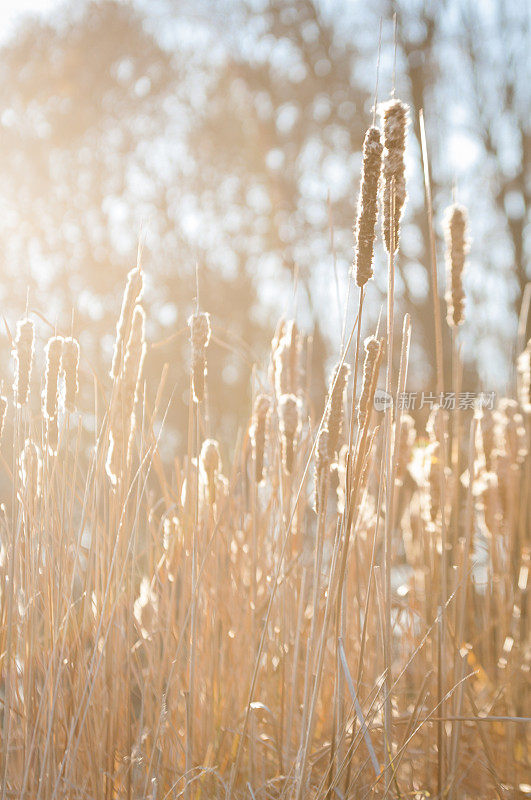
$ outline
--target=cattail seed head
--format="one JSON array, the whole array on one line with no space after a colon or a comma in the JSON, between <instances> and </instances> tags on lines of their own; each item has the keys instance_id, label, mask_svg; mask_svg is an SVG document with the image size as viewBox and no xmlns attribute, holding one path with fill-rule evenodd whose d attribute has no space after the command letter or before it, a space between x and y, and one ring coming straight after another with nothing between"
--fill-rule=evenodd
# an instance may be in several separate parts
<instances>
[{"instance_id":1,"label":"cattail seed head","mask_svg":"<svg viewBox=\"0 0 531 800\"><path fill-rule=\"evenodd\" d=\"M517 402L508 398L502 398L498 403L497 408L493 415L494 421L494 437L497 451L506 455L510 464L514 465L523 463L528 452L525 423Z\"/></svg>"},{"instance_id":2,"label":"cattail seed head","mask_svg":"<svg viewBox=\"0 0 531 800\"><path fill-rule=\"evenodd\" d=\"M129 463L136 422L135 407L138 401L138 395L146 349L145 334L145 314L142 306L138 305L134 309L130 334L127 344L124 361L122 392L123 400L122 410L124 414L126 428L127 458Z\"/></svg>"},{"instance_id":3,"label":"cattail seed head","mask_svg":"<svg viewBox=\"0 0 531 800\"><path fill-rule=\"evenodd\" d=\"M383 238L388 253L397 251L399 239L399 227L404 205L407 198L404 160L409 107L398 99L394 99L383 105L380 112L383 120L384 147L383 160Z\"/></svg>"},{"instance_id":4,"label":"cattail seed head","mask_svg":"<svg viewBox=\"0 0 531 800\"><path fill-rule=\"evenodd\" d=\"M370 336L364 341L365 356L363 368L362 387L358 405L358 428L361 433L370 412L370 405L377 377L377 370L381 353L381 342L374 336Z\"/></svg>"},{"instance_id":5,"label":"cattail seed head","mask_svg":"<svg viewBox=\"0 0 531 800\"><path fill-rule=\"evenodd\" d=\"M439 405L435 405L432 410L431 410L426 423L426 431L428 434L430 442L438 442L442 444L446 442L448 426L448 412Z\"/></svg>"},{"instance_id":6,"label":"cattail seed head","mask_svg":"<svg viewBox=\"0 0 531 800\"><path fill-rule=\"evenodd\" d=\"M112 428L109 433L109 444L108 448L105 468L108 475L113 486L116 486L122 470L123 458L123 448L122 441L123 437L117 438Z\"/></svg>"},{"instance_id":7,"label":"cattail seed head","mask_svg":"<svg viewBox=\"0 0 531 800\"><path fill-rule=\"evenodd\" d=\"M133 613L141 634L144 639L151 639L157 628L158 615L158 597L152 585L151 581L144 576L141 581L139 596L135 599L133 607Z\"/></svg>"},{"instance_id":8,"label":"cattail seed head","mask_svg":"<svg viewBox=\"0 0 531 800\"><path fill-rule=\"evenodd\" d=\"M78 373L80 350L78 341L72 337L64 338L62 360L62 368L64 375L64 384L65 388L64 401L65 408L71 412L75 411L77 395L79 390Z\"/></svg>"},{"instance_id":9,"label":"cattail seed head","mask_svg":"<svg viewBox=\"0 0 531 800\"><path fill-rule=\"evenodd\" d=\"M279 426L281 437L282 460L285 471L289 474L293 471L294 451L296 440L300 425L300 409L299 402L293 394L285 394L280 397L278 404L279 418Z\"/></svg>"},{"instance_id":10,"label":"cattail seed head","mask_svg":"<svg viewBox=\"0 0 531 800\"><path fill-rule=\"evenodd\" d=\"M268 419L270 407L270 399L267 395L261 394L256 397L254 405L253 415L253 419L250 432L255 466L255 479L257 483L261 482L263 478L264 456L266 441Z\"/></svg>"},{"instance_id":11,"label":"cattail seed head","mask_svg":"<svg viewBox=\"0 0 531 800\"><path fill-rule=\"evenodd\" d=\"M109 446L106 464L106 471L115 486L121 473L125 457L130 462L132 446L136 424L135 407L138 401L138 394L146 349L145 336L145 314L142 306L136 305L133 311L131 325L123 362L123 368L118 378L118 387L111 407L110 418Z\"/></svg>"},{"instance_id":12,"label":"cattail seed head","mask_svg":"<svg viewBox=\"0 0 531 800\"><path fill-rule=\"evenodd\" d=\"M15 374L14 391L15 401L18 407L25 405L29 398L31 375L34 353L34 325L32 321L28 319L24 319L17 322L17 329L13 354L15 358Z\"/></svg>"},{"instance_id":13,"label":"cattail seed head","mask_svg":"<svg viewBox=\"0 0 531 800\"><path fill-rule=\"evenodd\" d=\"M489 473L492 469L493 463L493 453L495 449L495 426L494 415L490 409L483 407L481 411L479 426L481 437L481 447L484 457L486 469Z\"/></svg>"},{"instance_id":14,"label":"cattail seed head","mask_svg":"<svg viewBox=\"0 0 531 800\"><path fill-rule=\"evenodd\" d=\"M210 315L204 311L193 315L189 318L188 322L190 329L190 335L192 354L192 384L194 400L197 404L204 399L205 377L207 371L206 356L206 349L209 343L211 334L210 319Z\"/></svg>"},{"instance_id":15,"label":"cattail seed head","mask_svg":"<svg viewBox=\"0 0 531 800\"><path fill-rule=\"evenodd\" d=\"M124 355L124 349L129 335L133 312L135 306L141 299L143 288L143 276L140 267L136 267L128 273L122 304L120 316L117 323L115 344L110 375L112 379L116 379L121 372Z\"/></svg>"},{"instance_id":16,"label":"cattail seed head","mask_svg":"<svg viewBox=\"0 0 531 800\"><path fill-rule=\"evenodd\" d=\"M326 483L330 465L329 430L323 425L319 434L316 445L315 466L314 501L314 509L317 515L323 506L324 494L326 490Z\"/></svg>"},{"instance_id":17,"label":"cattail seed head","mask_svg":"<svg viewBox=\"0 0 531 800\"><path fill-rule=\"evenodd\" d=\"M20 468L20 475L22 484L27 491L30 497L39 497L41 493L42 463L42 459L39 449L32 439L27 438L19 458Z\"/></svg>"},{"instance_id":18,"label":"cattail seed head","mask_svg":"<svg viewBox=\"0 0 531 800\"><path fill-rule=\"evenodd\" d=\"M413 418L407 414L402 414L400 419L399 440L399 449L396 473L396 480L399 485L402 485L406 476L408 466L410 462L416 435L415 428L415 424Z\"/></svg>"},{"instance_id":19,"label":"cattail seed head","mask_svg":"<svg viewBox=\"0 0 531 800\"><path fill-rule=\"evenodd\" d=\"M127 344L124 361L123 376L123 385L125 404L126 411L132 410L138 399L138 392L146 350L145 333L145 312L141 306L137 305L134 309L131 326L130 335Z\"/></svg>"},{"instance_id":20,"label":"cattail seed head","mask_svg":"<svg viewBox=\"0 0 531 800\"><path fill-rule=\"evenodd\" d=\"M469 244L467 236L467 213L465 208L458 204L454 204L446 210L444 230L445 231L447 284L446 298L447 308L447 321L449 326L454 327L460 325L464 320L465 297L463 287L463 275L466 257L469 249Z\"/></svg>"},{"instance_id":21,"label":"cattail seed head","mask_svg":"<svg viewBox=\"0 0 531 800\"><path fill-rule=\"evenodd\" d=\"M359 287L364 286L373 275L373 263L375 232L377 217L377 202L382 160L382 148L380 130L374 126L370 126L366 133L363 148L363 157L360 188L358 203L356 227L356 247L353 267L356 273L356 282Z\"/></svg>"},{"instance_id":22,"label":"cattail seed head","mask_svg":"<svg viewBox=\"0 0 531 800\"><path fill-rule=\"evenodd\" d=\"M57 415L58 407L58 380L61 367L61 361L63 349L63 338L59 336L54 336L48 340L45 350L46 361L45 372L45 384L43 396L44 404L44 415L47 419L51 419Z\"/></svg>"},{"instance_id":23,"label":"cattail seed head","mask_svg":"<svg viewBox=\"0 0 531 800\"><path fill-rule=\"evenodd\" d=\"M200 455L200 464L202 472L206 479L210 506L214 504L216 499L216 478L221 466L221 460L218 441L212 439L206 439L203 443Z\"/></svg>"},{"instance_id":24,"label":"cattail seed head","mask_svg":"<svg viewBox=\"0 0 531 800\"><path fill-rule=\"evenodd\" d=\"M284 394L296 394L298 389L299 373L299 339L295 320L282 321L282 326L278 330L273 341L274 345L273 358L274 379L277 398L279 398Z\"/></svg>"},{"instance_id":25,"label":"cattail seed head","mask_svg":"<svg viewBox=\"0 0 531 800\"><path fill-rule=\"evenodd\" d=\"M6 416L7 416L8 403L8 399L4 395L0 395L0 441L2 437L5 425Z\"/></svg>"},{"instance_id":26,"label":"cattail seed head","mask_svg":"<svg viewBox=\"0 0 531 800\"><path fill-rule=\"evenodd\" d=\"M350 368L348 364L345 363L336 365L332 377L330 385L331 396L327 418L328 440L330 459L334 459L337 451L341 433L343 412L343 398L344 392L350 372Z\"/></svg>"},{"instance_id":27,"label":"cattail seed head","mask_svg":"<svg viewBox=\"0 0 531 800\"><path fill-rule=\"evenodd\" d=\"M442 511L441 481L442 477L441 446L439 441L434 440L426 447L427 469L427 485L428 491L427 495L428 505L428 521L431 527L436 523Z\"/></svg>"},{"instance_id":28,"label":"cattail seed head","mask_svg":"<svg viewBox=\"0 0 531 800\"><path fill-rule=\"evenodd\" d=\"M48 452L53 456L57 455L59 443L59 434L58 417L56 416L47 419L46 423Z\"/></svg>"},{"instance_id":29,"label":"cattail seed head","mask_svg":"<svg viewBox=\"0 0 531 800\"><path fill-rule=\"evenodd\" d=\"M529 339L527 346L523 352L519 355L517 362L518 378L518 395L520 403L525 414L531 414L531 339Z\"/></svg>"}]
</instances>

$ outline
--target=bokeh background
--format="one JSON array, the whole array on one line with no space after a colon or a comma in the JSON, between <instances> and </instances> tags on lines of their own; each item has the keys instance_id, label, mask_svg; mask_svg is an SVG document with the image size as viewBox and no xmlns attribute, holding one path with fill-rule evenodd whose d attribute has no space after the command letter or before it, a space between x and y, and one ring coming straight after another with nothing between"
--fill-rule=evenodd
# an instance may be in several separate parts
<instances>
[{"instance_id":1,"label":"bokeh background","mask_svg":"<svg viewBox=\"0 0 531 800\"><path fill-rule=\"evenodd\" d=\"M107 373L126 272L135 264L140 241L147 286L148 390L155 391L163 364L170 364L165 392L173 395L167 444L177 444L187 425L188 316L194 308L197 274L200 306L211 313L214 337L209 352L209 412L218 436L230 439L249 410L252 363L264 360L278 316L295 315L302 331L310 337L311 388L317 403L337 353L352 249L362 144L374 102L380 19L382 31L378 97L386 100L392 88L395 57L393 16L396 12L396 93L413 106L407 162L409 192L397 269L399 308L414 318L409 388L434 389L433 321L429 298L428 241L419 142L418 111L424 109L431 163L442 294L444 283L441 215L454 196L469 207L472 245L466 277L467 320L459 335L466 368L464 389L510 392L514 378L517 318L529 272L530 115L529 8L517 1L440 0L436 2L373 0L154 0L58 3L54 0L25 0L2 5L0 56L0 299L9 331L27 306L43 316L38 322L43 341L54 327L69 333L74 308L73 330L82 343L84 378ZM365 305L367 330L377 322L386 283L386 258L379 246L375 274ZM9 380L9 335L0 341L4 380Z\"/></svg>"}]
</instances>

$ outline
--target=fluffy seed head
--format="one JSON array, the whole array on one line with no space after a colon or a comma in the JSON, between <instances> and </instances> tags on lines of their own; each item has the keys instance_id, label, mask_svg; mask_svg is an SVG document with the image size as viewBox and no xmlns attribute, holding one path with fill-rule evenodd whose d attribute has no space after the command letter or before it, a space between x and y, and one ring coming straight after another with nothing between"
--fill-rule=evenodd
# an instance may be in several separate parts
<instances>
[{"instance_id":1,"label":"fluffy seed head","mask_svg":"<svg viewBox=\"0 0 531 800\"><path fill-rule=\"evenodd\" d=\"M511 464L520 464L524 462L528 449L527 444L525 423L517 402L508 398L502 398L499 402L496 410L493 415L494 421L494 438L497 450L507 456Z\"/></svg>"},{"instance_id":2,"label":"fluffy seed head","mask_svg":"<svg viewBox=\"0 0 531 800\"><path fill-rule=\"evenodd\" d=\"M39 497L41 493L42 461L40 451L36 444L29 437L25 442L24 446L20 455L20 475L23 486L27 491L29 496Z\"/></svg>"},{"instance_id":3,"label":"fluffy seed head","mask_svg":"<svg viewBox=\"0 0 531 800\"><path fill-rule=\"evenodd\" d=\"M24 405L28 402L30 388L31 374L33 364L34 350L34 325L32 321L28 319L24 319L18 321L16 331L15 346L13 353L15 360L15 373L14 390L15 402L19 407Z\"/></svg>"},{"instance_id":4,"label":"fluffy seed head","mask_svg":"<svg viewBox=\"0 0 531 800\"><path fill-rule=\"evenodd\" d=\"M129 464L136 425L135 407L138 400L138 394L146 349L145 336L145 314L141 306L137 304L133 311L131 325L123 362L123 368L118 381L118 389L115 395L110 414L109 446L106 464L106 470L113 485L117 484L118 478L121 474L125 456Z\"/></svg>"},{"instance_id":5,"label":"fluffy seed head","mask_svg":"<svg viewBox=\"0 0 531 800\"><path fill-rule=\"evenodd\" d=\"M44 414L47 419L56 417L58 409L58 380L61 367L61 361L63 349L63 338L59 336L54 336L48 340L45 350L46 361L45 374L45 385L43 397L44 401Z\"/></svg>"},{"instance_id":6,"label":"fluffy seed head","mask_svg":"<svg viewBox=\"0 0 531 800\"><path fill-rule=\"evenodd\" d=\"M80 350L78 341L72 337L64 338L62 360L62 367L64 375L64 383L65 387L64 404L66 409L71 412L75 411L77 395L79 390L78 373Z\"/></svg>"},{"instance_id":7,"label":"fluffy seed head","mask_svg":"<svg viewBox=\"0 0 531 800\"><path fill-rule=\"evenodd\" d=\"M520 403L525 414L531 414L531 339L528 340L527 346L518 358L517 362L518 378L518 395Z\"/></svg>"},{"instance_id":8,"label":"fluffy seed head","mask_svg":"<svg viewBox=\"0 0 531 800\"><path fill-rule=\"evenodd\" d=\"M123 378L123 386L125 398L125 408L128 410L133 408L138 399L138 392L142 371L146 348L145 337L145 314L143 308L138 304L134 309L132 320L130 335L127 344L124 361Z\"/></svg>"},{"instance_id":9,"label":"fluffy seed head","mask_svg":"<svg viewBox=\"0 0 531 800\"><path fill-rule=\"evenodd\" d=\"M6 396L0 395L0 441L3 434L7 412L8 406L8 401Z\"/></svg>"},{"instance_id":10,"label":"fluffy seed head","mask_svg":"<svg viewBox=\"0 0 531 800\"><path fill-rule=\"evenodd\" d=\"M364 343L365 355L363 369L362 388L358 406L358 430L362 431L366 421L367 417L370 412L370 406L377 376L377 369L379 362L381 351L381 342L374 336L369 336Z\"/></svg>"},{"instance_id":11,"label":"fluffy seed head","mask_svg":"<svg viewBox=\"0 0 531 800\"><path fill-rule=\"evenodd\" d=\"M353 268L355 269L357 286L363 287L373 275L373 261L376 221L377 221L377 202L382 160L382 148L380 130L374 126L370 126L366 133L363 148L363 157L360 190L358 201L357 217L355 234L356 238L356 247Z\"/></svg>"},{"instance_id":12,"label":"fluffy seed head","mask_svg":"<svg viewBox=\"0 0 531 800\"><path fill-rule=\"evenodd\" d=\"M270 398L266 395L260 393L255 400L253 414L253 419L250 432L254 458L255 468L255 479L257 483L261 482L263 478L264 455L266 442L267 425L270 407Z\"/></svg>"},{"instance_id":13,"label":"fluffy seed head","mask_svg":"<svg viewBox=\"0 0 531 800\"><path fill-rule=\"evenodd\" d=\"M316 445L315 465L314 502L314 509L318 515L323 505L324 493L326 489L325 485L330 465L329 448L329 430L323 425L319 434Z\"/></svg>"},{"instance_id":14,"label":"fluffy seed head","mask_svg":"<svg viewBox=\"0 0 531 800\"><path fill-rule=\"evenodd\" d=\"M299 339L295 320L282 321L282 326L277 332L273 341L274 345L273 360L275 386L277 397L287 394L296 394L298 387Z\"/></svg>"},{"instance_id":15,"label":"fluffy seed head","mask_svg":"<svg viewBox=\"0 0 531 800\"><path fill-rule=\"evenodd\" d=\"M404 160L409 107L398 99L393 99L382 106L380 111L383 123L384 144L383 163L383 234L385 246L389 253L397 251L399 240L399 227L404 205L407 198Z\"/></svg>"},{"instance_id":16,"label":"fluffy seed head","mask_svg":"<svg viewBox=\"0 0 531 800\"><path fill-rule=\"evenodd\" d=\"M444 227L446 248L445 258L446 262L447 282L446 300L447 306L447 322L452 327L460 325L464 320L464 314L465 298L462 281L466 258L469 248L469 244L467 236L467 213L465 208L458 204L454 204L446 210Z\"/></svg>"},{"instance_id":17,"label":"fluffy seed head","mask_svg":"<svg viewBox=\"0 0 531 800\"><path fill-rule=\"evenodd\" d=\"M57 416L48 418L46 422L48 452L53 456L57 455L59 442L59 429Z\"/></svg>"},{"instance_id":18,"label":"fluffy seed head","mask_svg":"<svg viewBox=\"0 0 531 800\"><path fill-rule=\"evenodd\" d=\"M336 365L332 375L330 386L331 395L329 409L327 418L328 438L328 442L330 459L333 460L337 451L341 432L343 412L343 398L344 392L350 372L350 368L348 364L345 363Z\"/></svg>"},{"instance_id":19,"label":"fluffy seed head","mask_svg":"<svg viewBox=\"0 0 531 800\"><path fill-rule=\"evenodd\" d=\"M278 404L279 418L279 425L281 436L282 454L282 458L285 471L289 474L292 472L293 466L295 444L300 424L300 409L298 399L292 394L285 394L280 397Z\"/></svg>"},{"instance_id":20,"label":"fluffy seed head","mask_svg":"<svg viewBox=\"0 0 531 800\"><path fill-rule=\"evenodd\" d=\"M194 400L197 404L204 399L205 377L207 369L206 360L206 349L209 343L211 334L210 319L210 315L204 311L191 316L188 321L190 331L192 370L192 384Z\"/></svg>"},{"instance_id":21,"label":"fluffy seed head","mask_svg":"<svg viewBox=\"0 0 531 800\"><path fill-rule=\"evenodd\" d=\"M206 439L203 443L200 455L200 462L202 473L206 478L208 490L209 501L211 505L215 502L216 496L216 477L221 465L221 460L218 441L211 439Z\"/></svg>"},{"instance_id":22,"label":"fluffy seed head","mask_svg":"<svg viewBox=\"0 0 531 800\"><path fill-rule=\"evenodd\" d=\"M400 421L399 440L399 449L396 474L396 479L399 484L403 484L404 480L406 476L407 468L411 459L412 450L415 440L415 424L413 418L407 414L402 414Z\"/></svg>"},{"instance_id":23,"label":"fluffy seed head","mask_svg":"<svg viewBox=\"0 0 531 800\"><path fill-rule=\"evenodd\" d=\"M124 349L129 335L133 312L135 306L141 299L143 288L143 276L140 267L136 267L128 273L122 304L120 316L117 323L117 332L110 374L112 379L116 379L121 372L124 355Z\"/></svg>"}]
</instances>

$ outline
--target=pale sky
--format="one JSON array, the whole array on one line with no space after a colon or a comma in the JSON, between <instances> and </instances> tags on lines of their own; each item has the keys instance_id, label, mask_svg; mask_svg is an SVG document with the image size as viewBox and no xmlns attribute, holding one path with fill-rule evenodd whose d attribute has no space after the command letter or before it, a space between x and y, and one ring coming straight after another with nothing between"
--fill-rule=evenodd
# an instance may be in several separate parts
<instances>
[{"instance_id":1,"label":"pale sky","mask_svg":"<svg viewBox=\"0 0 531 800\"><path fill-rule=\"evenodd\" d=\"M60 4L60 0L0 0L0 39L4 39L9 36L20 18L26 14L41 14L51 10Z\"/></svg>"}]
</instances>

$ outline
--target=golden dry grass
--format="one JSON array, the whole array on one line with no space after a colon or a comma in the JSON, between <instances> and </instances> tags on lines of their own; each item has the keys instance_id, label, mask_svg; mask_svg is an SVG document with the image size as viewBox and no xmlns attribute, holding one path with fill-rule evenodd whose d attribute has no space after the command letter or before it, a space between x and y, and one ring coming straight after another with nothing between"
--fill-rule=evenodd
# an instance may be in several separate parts
<instances>
[{"instance_id":1,"label":"golden dry grass","mask_svg":"<svg viewBox=\"0 0 531 800\"><path fill-rule=\"evenodd\" d=\"M394 320L393 258L390 254L387 332L368 342L369 358L363 371L363 288L356 320L347 320L345 341L321 415L313 415L302 367L304 339L291 320L279 326L265 370L253 372L253 402L236 443L219 449L207 424L208 378L202 387L209 337L193 315L190 384L188 451L165 463L159 451L167 409L161 406L165 374L153 398L141 378L145 350L140 270L131 272L118 326L110 395L94 382L94 441L87 443L87 416L73 410L78 378L76 344L66 362L67 408L47 394L45 420L36 397L8 407L10 434L3 439L1 464L11 489L2 504L0 576L1 784L3 798L224 798L525 797L529 773L528 698L529 675L528 596L530 463L529 358L521 357L520 401L500 401L494 413L433 411L424 431L396 403L381 414L373 409L374 391L383 382L395 399L406 387L412 320ZM33 344L23 340L16 369L31 368ZM90 368L81 355L79 381L85 396L90 392ZM401 359L397 373L388 357L394 346ZM59 419L58 444L51 441L51 421ZM314 449L319 439L318 470L313 478ZM441 315L436 313L434 336L440 337ZM454 347L454 375L459 379L460 367ZM25 394L26 375L16 379ZM386 194L394 205L394 183Z\"/></svg>"}]
</instances>

